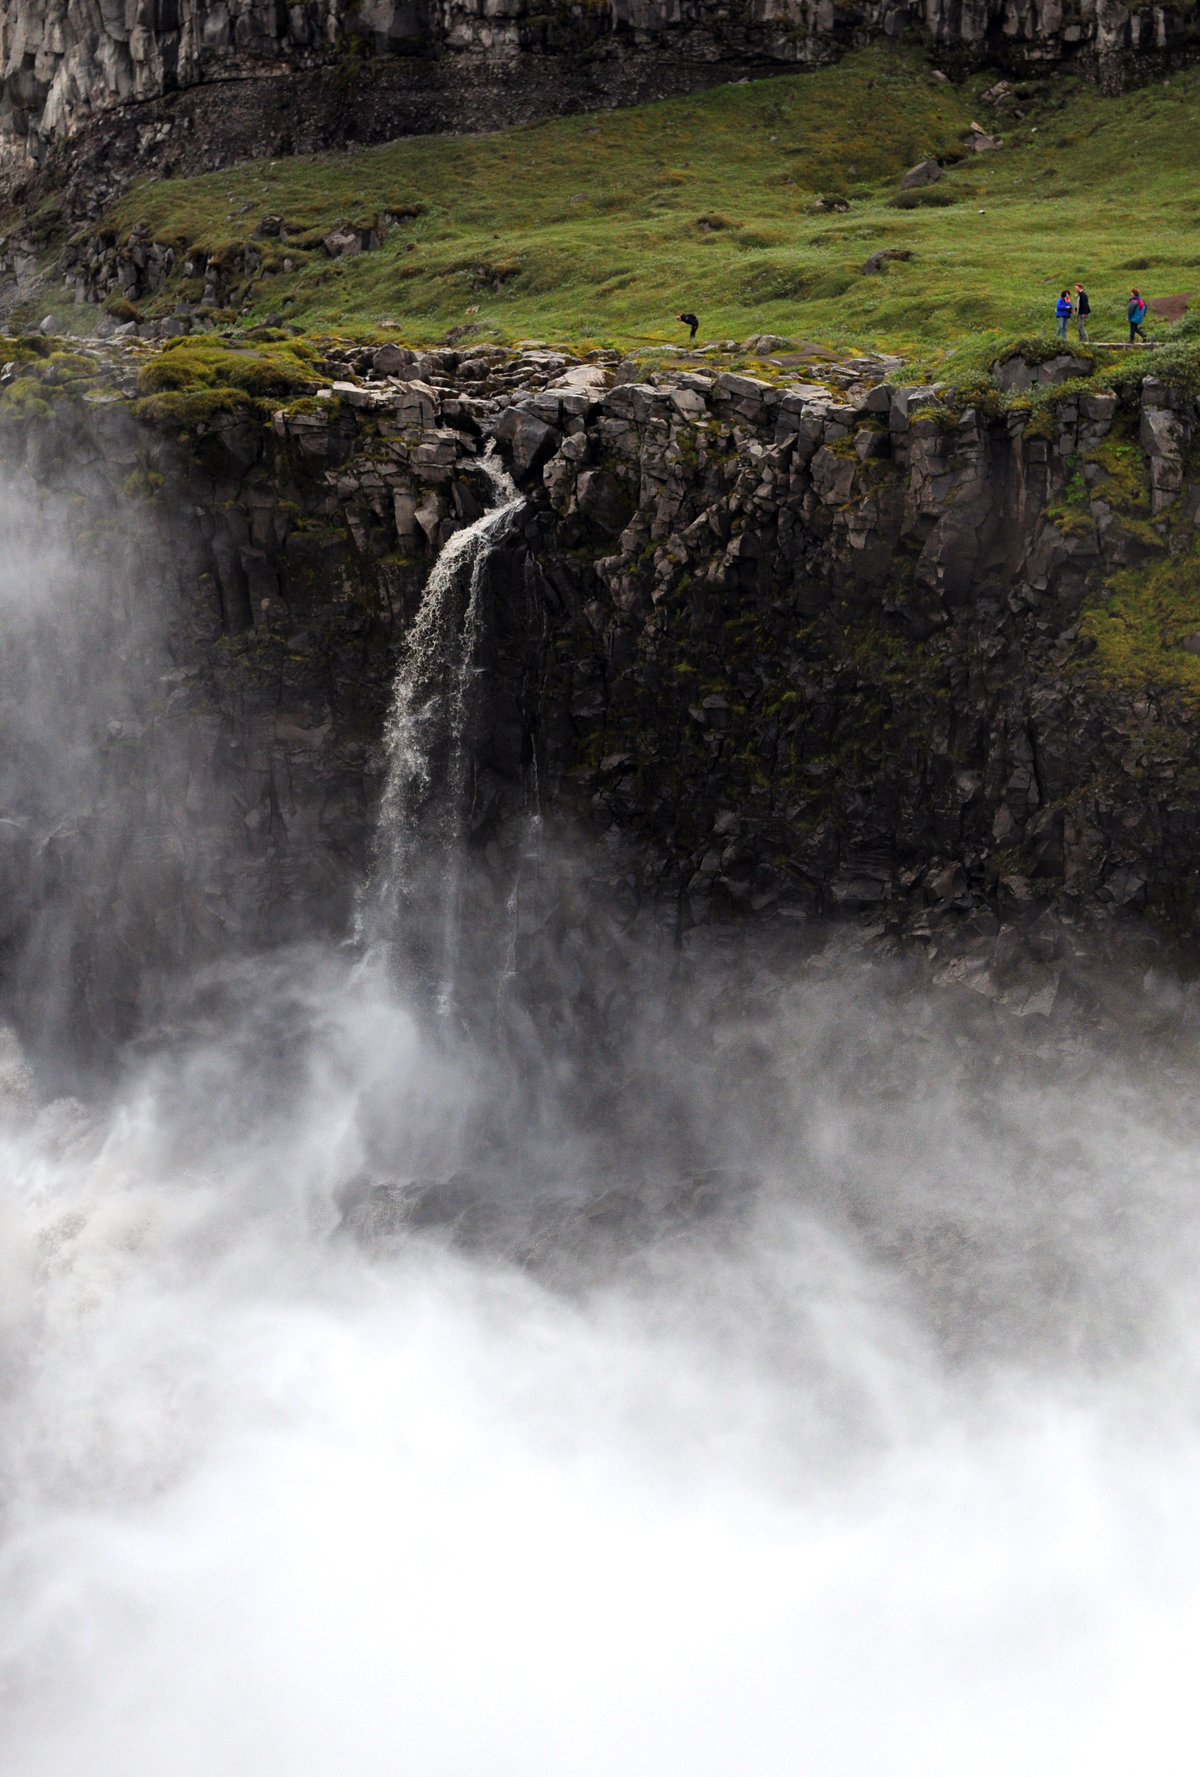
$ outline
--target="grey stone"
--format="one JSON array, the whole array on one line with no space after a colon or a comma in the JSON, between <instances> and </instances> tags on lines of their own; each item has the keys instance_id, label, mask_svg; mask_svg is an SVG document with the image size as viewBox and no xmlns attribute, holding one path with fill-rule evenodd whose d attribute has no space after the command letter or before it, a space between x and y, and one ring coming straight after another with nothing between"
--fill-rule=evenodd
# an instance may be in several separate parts
<instances>
[{"instance_id":1,"label":"grey stone","mask_svg":"<svg viewBox=\"0 0 1200 1777\"><path fill-rule=\"evenodd\" d=\"M1091 375L1092 365L1089 361L1067 354L1060 355L1038 367L1037 380L1042 386L1055 386L1070 379L1084 377Z\"/></svg>"},{"instance_id":2,"label":"grey stone","mask_svg":"<svg viewBox=\"0 0 1200 1777\"><path fill-rule=\"evenodd\" d=\"M432 425L440 410L440 397L437 390L413 377L399 392L395 399L395 410L400 421L405 426L418 426L423 428Z\"/></svg>"},{"instance_id":3,"label":"grey stone","mask_svg":"<svg viewBox=\"0 0 1200 1777\"><path fill-rule=\"evenodd\" d=\"M1100 394L1084 393L1079 400L1082 412L1089 420L1109 422L1114 418L1119 404L1117 396L1112 394Z\"/></svg>"},{"instance_id":4,"label":"grey stone","mask_svg":"<svg viewBox=\"0 0 1200 1777\"><path fill-rule=\"evenodd\" d=\"M356 256L374 244L374 236L351 225L343 225L323 237L322 245L329 256L334 258Z\"/></svg>"},{"instance_id":5,"label":"grey stone","mask_svg":"<svg viewBox=\"0 0 1200 1777\"><path fill-rule=\"evenodd\" d=\"M412 370L416 363L416 354L409 349L388 343L374 352L372 359L372 367L376 373L381 375L404 376Z\"/></svg>"},{"instance_id":6,"label":"grey stone","mask_svg":"<svg viewBox=\"0 0 1200 1777\"><path fill-rule=\"evenodd\" d=\"M902 189L918 189L937 182L942 176L942 169L935 159L929 158L918 163L907 171L901 181Z\"/></svg>"},{"instance_id":7,"label":"grey stone","mask_svg":"<svg viewBox=\"0 0 1200 1777\"><path fill-rule=\"evenodd\" d=\"M557 433L533 414L517 408L509 408L500 418L493 430L497 442L508 446L515 480L520 483L539 470L554 452L559 442Z\"/></svg>"}]
</instances>

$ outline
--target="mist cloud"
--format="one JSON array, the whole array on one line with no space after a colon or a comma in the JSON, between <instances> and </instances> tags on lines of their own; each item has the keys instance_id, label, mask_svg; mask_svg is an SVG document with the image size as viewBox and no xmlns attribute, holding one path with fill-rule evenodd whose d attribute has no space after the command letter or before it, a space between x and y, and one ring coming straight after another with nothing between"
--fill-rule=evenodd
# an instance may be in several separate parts
<instances>
[{"instance_id":1,"label":"mist cloud","mask_svg":"<svg viewBox=\"0 0 1200 1777\"><path fill-rule=\"evenodd\" d=\"M455 1170L506 1079L492 1062L433 1053L379 978L308 953L234 974L217 1022L145 1059L105 1111L58 1103L14 1121L6 1138L6 1497L2 1628L8 1768L15 1772L468 1772L895 1772L1176 1768L1190 1716L1186 1653L1196 1651L1195 1132L1128 1059L1072 1049L1038 1065L998 1043L963 1048L952 1016L905 1048L914 1002L838 980L789 992L770 1018L721 1041L723 1139L762 1179L750 1217L668 1239L655 1229L549 1275L457 1247L436 1229L371 1248L338 1232L338 1190L385 1146L392 1171ZM713 1049L679 1044L640 1057L646 1093L669 1074L712 1140ZM767 1039L784 1113L761 1142L732 1108ZM567 1118L532 1142L530 1171L545 1189L547 1143L577 1192ZM528 1188L521 1151L503 1160L514 1199ZM867 1052L903 1087L883 1099ZM577 1154L595 1164L596 1133L581 1131Z\"/></svg>"}]
</instances>

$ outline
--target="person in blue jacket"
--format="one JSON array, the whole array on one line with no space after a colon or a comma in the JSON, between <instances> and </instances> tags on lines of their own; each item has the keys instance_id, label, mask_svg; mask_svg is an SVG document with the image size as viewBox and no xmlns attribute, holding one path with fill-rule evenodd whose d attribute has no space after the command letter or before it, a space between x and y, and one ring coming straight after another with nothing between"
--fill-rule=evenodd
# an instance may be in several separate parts
<instances>
[{"instance_id":1,"label":"person in blue jacket","mask_svg":"<svg viewBox=\"0 0 1200 1777\"><path fill-rule=\"evenodd\" d=\"M1135 336L1147 344L1146 337L1141 329L1147 310L1147 304L1136 287L1131 290L1129 302L1127 306L1127 317L1130 328L1130 346L1135 342Z\"/></svg>"},{"instance_id":2,"label":"person in blue jacket","mask_svg":"<svg viewBox=\"0 0 1200 1777\"><path fill-rule=\"evenodd\" d=\"M1073 304L1068 289L1063 289L1056 303L1057 331L1057 337L1066 340L1068 323L1074 312Z\"/></svg>"}]
</instances>

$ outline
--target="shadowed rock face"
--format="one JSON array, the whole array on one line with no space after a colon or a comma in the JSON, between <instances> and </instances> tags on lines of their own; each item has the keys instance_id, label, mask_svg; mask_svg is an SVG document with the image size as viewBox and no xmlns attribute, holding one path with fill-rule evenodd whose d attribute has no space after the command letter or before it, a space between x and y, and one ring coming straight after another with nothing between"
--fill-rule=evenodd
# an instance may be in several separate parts
<instances>
[{"instance_id":1,"label":"shadowed rock face","mask_svg":"<svg viewBox=\"0 0 1200 1777\"><path fill-rule=\"evenodd\" d=\"M164 881L176 924L156 923L156 962L345 929L367 866L383 767L382 732L397 664L438 549L491 503L478 458L495 440L526 496L486 567L466 785L468 948L526 872L515 967L566 992L573 930L599 906L615 929L658 931L667 940L852 914L1012 1012L1047 1013L1084 932L1103 933L1147 909L1189 936L1200 863L1200 815L1191 787L1198 716L1183 698L1118 689L1097 676L1079 614L1113 568L1146 558L1158 514L1187 529L1200 515L1190 444L1200 420L1194 397L1149 375L1119 397L1064 392L1038 436L1026 435L1027 413L994 420L881 377L881 364L849 360L821 385L686 368L605 389L613 365L583 371L555 352L380 353L354 348L321 368L344 392L262 420L235 411L189 427L124 400L122 347L112 346L113 394L81 402L47 389L49 417L5 417L0 441L11 484L44 509L46 530L79 542L152 634L114 720L112 791L66 823L50 791L11 815L14 881L29 881L26 854L56 863L47 893L75 894L83 858L136 857L138 882ZM1140 452L1151 518L1130 529L1098 498L1056 521L1074 465L1113 433ZM137 976L147 897L116 895L88 943L120 936L126 976ZM12 954L37 913L37 884L6 900ZM529 866L528 818L543 815L546 856ZM106 658L127 616L107 614ZM555 921L553 967L537 947Z\"/></svg>"},{"instance_id":2,"label":"shadowed rock face","mask_svg":"<svg viewBox=\"0 0 1200 1777\"><path fill-rule=\"evenodd\" d=\"M39 0L5 0L0 7L0 140L11 181L21 182L38 166L61 187L87 171L95 189L73 192L72 212L92 215L133 173L199 172L245 156L304 152L422 132L488 130L555 113L643 102L724 81L824 63L849 47L916 26L951 59L1026 67L1072 59L1112 86L1188 55L1192 40L1184 18L1162 7L1143 14L1104 0L1067 15L1058 4L925 2L923 9L874 0L837 10L825 0L768 0L719 8L696 0L610 0L603 6L528 7L523 0L407 0L401 5L369 3L349 13L331 0L284 8L236 0L168 0L152 9L110 6L90 11Z\"/></svg>"}]
</instances>

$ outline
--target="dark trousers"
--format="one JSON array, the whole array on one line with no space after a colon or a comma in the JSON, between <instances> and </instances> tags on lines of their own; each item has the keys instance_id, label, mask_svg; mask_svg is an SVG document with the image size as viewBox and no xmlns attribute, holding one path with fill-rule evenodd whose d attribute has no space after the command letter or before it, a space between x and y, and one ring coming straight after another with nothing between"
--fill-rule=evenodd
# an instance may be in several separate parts
<instances>
[{"instance_id":1,"label":"dark trousers","mask_svg":"<svg viewBox=\"0 0 1200 1777\"><path fill-rule=\"evenodd\" d=\"M1141 323L1131 319L1129 324L1130 326L1130 336L1129 343L1134 344L1135 336L1140 337L1145 344L1145 336L1142 330Z\"/></svg>"}]
</instances>

